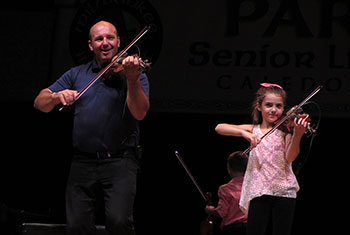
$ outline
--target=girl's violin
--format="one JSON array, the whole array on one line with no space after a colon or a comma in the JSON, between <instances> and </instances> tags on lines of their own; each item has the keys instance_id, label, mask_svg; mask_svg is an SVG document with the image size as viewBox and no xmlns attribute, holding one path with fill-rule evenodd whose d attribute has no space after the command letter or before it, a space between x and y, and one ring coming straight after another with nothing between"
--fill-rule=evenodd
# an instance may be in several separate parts
<instances>
[{"instance_id":1,"label":"girl's violin","mask_svg":"<svg viewBox=\"0 0 350 235\"><path fill-rule=\"evenodd\" d=\"M295 119L303 119L309 123L312 121L311 120L310 115L306 113L301 109L303 108L298 108L298 109L294 111L295 112L283 122L279 127L279 129L287 133L291 133L293 132L293 128L295 125ZM307 129L305 133L307 136L311 136L316 135L316 130L309 124L307 125ZM285 115L283 115L280 119L275 122L277 123L284 118L285 118Z\"/></svg>"}]
</instances>

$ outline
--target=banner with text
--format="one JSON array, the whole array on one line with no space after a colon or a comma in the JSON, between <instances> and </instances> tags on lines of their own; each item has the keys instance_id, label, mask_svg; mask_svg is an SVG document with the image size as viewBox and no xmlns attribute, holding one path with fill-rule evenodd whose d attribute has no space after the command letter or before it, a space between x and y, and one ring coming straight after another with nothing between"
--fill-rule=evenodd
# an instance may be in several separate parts
<instances>
[{"instance_id":1,"label":"banner with text","mask_svg":"<svg viewBox=\"0 0 350 235\"><path fill-rule=\"evenodd\" d=\"M146 25L150 25L151 29L138 43L138 47L132 47L142 58L152 60L152 70L149 74L151 86L151 110L162 112L183 112L248 114L255 93L261 82L279 83L288 92L288 102L290 106L300 103L317 85L323 85L323 89L312 100L316 101L326 116L350 117L350 2L345 0L225 0L212 1L194 0L189 1L179 0L87 0L77 3L65 0L56 0L45 8L33 7L28 10L2 10L4 31L11 33L1 37L2 43L8 45L9 35L18 35L10 40L12 46L7 49L3 57L3 63L7 69L2 70L1 101L12 100L32 101L39 90L50 84L71 67L86 62L91 56L87 42L88 30L92 23L102 19L109 20L117 26L122 48ZM11 24L7 24L5 18L15 18ZM16 33L19 29L26 32L24 36ZM22 61L19 71L16 61Z\"/></svg>"},{"instance_id":2,"label":"banner with text","mask_svg":"<svg viewBox=\"0 0 350 235\"><path fill-rule=\"evenodd\" d=\"M219 1L167 1L163 3L153 1L162 21L164 34L162 48L151 75L152 92L151 93L152 109L158 111L172 111L218 113L249 113L252 100L261 82L269 82L281 84L288 93L288 104L293 105L299 104L317 85L323 85L323 90L312 99L320 105L323 113L329 116L350 116L350 56L349 43L350 15L349 1L307 0L221 0Z\"/></svg>"}]
</instances>

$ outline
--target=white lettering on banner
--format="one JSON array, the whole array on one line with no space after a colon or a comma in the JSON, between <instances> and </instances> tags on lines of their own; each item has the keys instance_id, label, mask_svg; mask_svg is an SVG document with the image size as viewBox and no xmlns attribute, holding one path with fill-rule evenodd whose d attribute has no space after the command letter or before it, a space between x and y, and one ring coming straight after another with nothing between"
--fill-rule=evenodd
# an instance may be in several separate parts
<instances>
[{"instance_id":1,"label":"white lettering on banner","mask_svg":"<svg viewBox=\"0 0 350 235\"><path fill-rule=\"evenodd\" d=\"M253 97L261 82L271 82L281 84L288 93L288 104L293 105L301 101L315 87L322 84L324 88L313 99L320 104L325 115L349 117L350 97L350 20L350 2L341 0L293 0L221 0L214 4L196 1L186 2L181 18L169 9L178 9L180 4L174 3L164 4L154 1L154 5L160 15L164 28L164 41L160 57L151 74L152 88L151 102L153 110L214 113L235 113L248 114Z\"/></svg>"}]
</instances>

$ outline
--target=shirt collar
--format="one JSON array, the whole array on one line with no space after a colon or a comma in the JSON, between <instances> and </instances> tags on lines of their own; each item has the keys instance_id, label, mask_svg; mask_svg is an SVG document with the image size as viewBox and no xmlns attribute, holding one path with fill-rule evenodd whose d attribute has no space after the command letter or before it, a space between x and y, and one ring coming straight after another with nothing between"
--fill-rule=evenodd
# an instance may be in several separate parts
<instances>
[{"instance_id":1,"label":"shirt collar","mask_svg":"<svg viewBox=\"0 0 350 235\"><path fill-rule=\"evenodd\" d=\"M236 183L239 182L243 182L244 176L238 176L233 178L232 177L231 181Z\"/></svg>"},{"instance_id":2,"label":"shirt collar","mask_svg":"<svg viewBox=\"0 0 350 235\"><path fill-rule=\"evenodd\" d=\"M98 64L96 60L96 59L95 57L92 61L92 71L98 73L101 69Z\"/></svg>"}]
</instances>

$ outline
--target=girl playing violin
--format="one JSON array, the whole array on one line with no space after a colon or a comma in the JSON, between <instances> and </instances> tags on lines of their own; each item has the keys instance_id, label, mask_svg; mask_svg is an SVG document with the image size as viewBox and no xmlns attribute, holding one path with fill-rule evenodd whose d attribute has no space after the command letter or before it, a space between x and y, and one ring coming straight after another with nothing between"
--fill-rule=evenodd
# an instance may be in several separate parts
<instances>
[{"instance_id":1,"label":"girl playing violin","mask_svg":"<svg viewBox=\"0 0 350 235\"><path fill-rule=\"evenodd\" d=\"M290 234L292 226L296 197L299 186L295 176L292 170L292 163L298 155L300 150L300 141L309 124L306 119L298 118L294 119L293 133L286 133L278 129L262 140L259 139L273 127L277 120L282 116L286 102L286 93L281 86L276 84L262 83L256 94L256 97L253 103L252 120L253 124L236 125L223 123L216 126L216 132L222 135L242 137L249 141L252 149L249 155L249 158L241 193L240 206L243 212L248 213L248 219L247 234L251 235L264 234L268 224L272 220L272 226L273 234L284 235Z\"/></svg>"}]
</instances>

